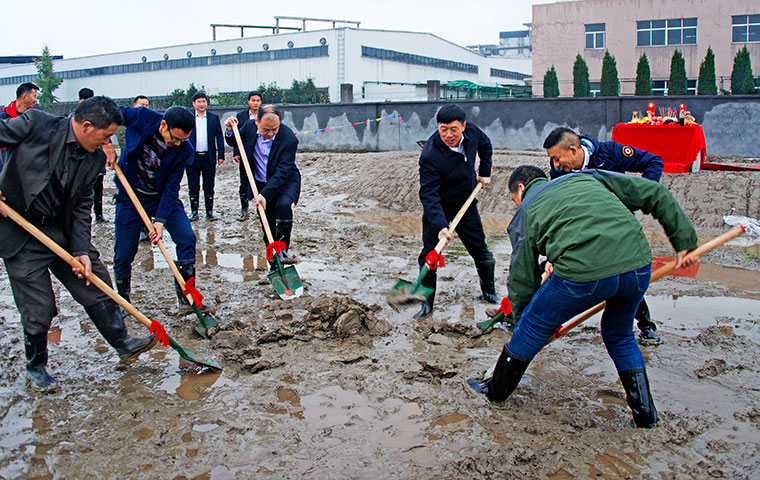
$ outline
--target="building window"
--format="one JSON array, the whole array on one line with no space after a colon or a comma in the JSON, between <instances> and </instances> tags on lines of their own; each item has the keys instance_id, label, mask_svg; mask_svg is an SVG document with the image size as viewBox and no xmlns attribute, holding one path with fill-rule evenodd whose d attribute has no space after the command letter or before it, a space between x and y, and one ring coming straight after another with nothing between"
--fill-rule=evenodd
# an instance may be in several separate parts
<instances>
[{"instance_id":1,"label":"building window","mask_svg":"<svg viewBox=\"0 0 760 480\"><path fill-rule=\"evenodd\" d=\"M605 48L605 23L597 23L595 24L586 24L586 31L585 35L586 47L588 49L600 49Z\"/></svg>"},{"instance_id":2,"label":"building window","mask_svg":"<svg viewBox=\"0 0 760 480\"><path fill-rule=\"evenodd\" d=\"M760 42L760 14L753 15L744 15L732 16L732 42Z\"/></svg>"},{"instance_id":3,"label":"building window","mask_svg":"<svg viewBox=\"0 0 760 480\"><path fill-rule=\"evenodd\" d=\"M664 96L667 91L667 81L663 80L652 80L652 96Z\"/></svg>"},{"instance_id":4,"label":"building window","mask_svg":"<svg viewBox=\"0 0 760 480\"><path fill-rule=\"evenodd\" d=\"M467 73L478 74L478 66L476 65L424 56L366 46L362 46L361 55L364 57L374 58L397 62L458 71Z\"/></svg>"},{"instance_id":5,"label":"building window","mask_svg":"<svg viewBox=\"0 0 760 480\"><path fill-rule=\"evenodd\" d=\"M590 82L589 84L590 94L592 97L596 97L600 95L600 87L601 83L599 82Z\"/></svg>"},{"instance_id":6,"label":"building window","mask_svg":"<svg viewBox=\"0 0 760 480\"><path fill-rule=\"evenodd\" d=\"M637 46L679 45L692 44L697 44L697 18L685 18L681 19L655 20L637 21Z\"/></svg>"}]
</instances>

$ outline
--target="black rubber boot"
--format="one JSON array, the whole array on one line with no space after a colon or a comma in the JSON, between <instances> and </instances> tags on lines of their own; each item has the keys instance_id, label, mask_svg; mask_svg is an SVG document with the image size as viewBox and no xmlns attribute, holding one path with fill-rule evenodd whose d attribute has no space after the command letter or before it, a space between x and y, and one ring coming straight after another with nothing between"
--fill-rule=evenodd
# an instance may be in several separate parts
<instances>
[{"instance_id":1,"label":"black rubber boot","mask_svg":"<svg viewBox=\"0 0 760 480\"><path fill-rule=\"evenodd\" d=\"M634 421L637 428L652 428L658 422L658 415L652 398L645 366L644 367L620 371L619 370L618 374L625 391L627 403L631 409Z\"/></svg>"},{"instance_id":2,"label":"black rubber boot","mask_svg":"<svg viewBox=\"0 0 760 480\"><path fill-rule=\"evenodd\" d=\"M275 241L280 241L285 242L286 248L280 252L280 256L282 260L288 258L288 254L287 254L290 243L292 227L292 220L283 220L277 219L275 223L275 229L276 231L274 237Z\"/></svg>"},{"instance_id":3,"label":"black rubber boot","mask_svg":"<svg viewBox=\"0 0 760 480\"><path fill-rule=\"evenodd\" d=\"M102 195L95 195L93 201L93 211L95 215L95 221L99 223L108 223L102 213L102 208L103 204L102 199Z\"/></svg>"},{"instance_id":4,"label":"black rubber boot","mask_svg":"<svg viewBox=\"0 0 760 480\"><path fill-rule=\"evenodd\" d=\"M135 361L141 353L148 351L154 346L157 340L153 334L143 337L133 337L129 336L122 316L115 302L109 299L92 306L84 308L105 340L116 350L119 355L121 363L127 365Z\"/></svg>"},{"instance_id":5,"label":"black rubber boot","mask_svg":"<svg viewBox=\"0 0 760 480\"><path fill-rule=\"evenodd\" d=\"M482 294L481 298L487 302L493 304L498 304L500 300L495 291L495 280L494 282L495 264L494 260L489 262L475 263L480 282Z\"/></svg>"},{"instance_id":6,"label":"black rubber boot","mask_svg":"<svg viewBox=\"0 0 760 480\"><path fill-rule=\"evenodd\" d=\"M247 218L248 213L249 201L246 193L240 196L241 208L241 212L237 220L240 221L245 221Z\"/></svg>"},{"instance_id":7,"label":"black rubber boot","mask_svg":"<svg viewBox=\"0 0 760 480\"><path fill-rule=\"evenodd\" d=\"M206 220L214 221L218 218L214 216L213 211L214 195L208 195L204 196L206 216Z\"/></svg>"},{"instance_id":8,"label":"black rubber boot","mask_svg":"<svg viewBox=\"0 0 760 480\"><path fill-rule=\"evenodd\" d=\"M50 393L56 391L58 387L57 381L47 372L45 367L48 359L47 344L47 332L33 335L24 332L24 339L25 351L27 362L26 366L29 382L32 389L38 393Z\"/></svg>"},{"instance_id":9,"label":"black rubber boot","mask_svg":"<svg viewBox=\"0 0 760 480\"><path fill-rule=\"evenodd\" d=\"M505 344L498 359L491 378L481 381L471 378L467 380L468 386L477 393L484 394L490 402L497 403L505 401L516 388L530 363L518 359L511 354Z\"/></svg>"},{"instance_id":10,"label":"black rubber boot","mask_svg":"<svg viewBox=\"0 0 760 480\"><path fill-rule=\"evenodd\" d=\"M189 198L191 211L191 215L189 218L190 222L195 221L199 219L198 211L199 209L199 197L197 196L190 196Z\"/></svg>"},{"instance_id":11,"label":"black rubber boot","mask_svg":"<svg viewBox=\"0 0 760 480\"><path fill-rule=\"evenodd\" d=\"M194 262L190 261L184 261L182 262L177 262L177 266L183 279L186 281L195 276L195 266ZM179 283L175 279L175 283L174 281L179 306L190 306L190 303L180 287Z\"/></svg>"},{"instance_id":12,"label":"black rubber boot","mask_svg":"<svg viewBox=\"0 0 760 480\"><path fill-rule=\"evenodd\" d=\"M426 302L422 306L419 312L414 315L414 318L427 318L432 314L433 310L435 296L435 292L437 280L437 271L431 269L427 274L421 283L424 287L432 288L433 292L428 296Z\"/></svg>"},{"instance_id":13,"label":"black rubber boot","mask_svg":"<svg viewBox=\"0 0 760 480\"><path fill-rule=\"evenodd\" d=\"M131 284L131 275L132 274L120 277L114 277L117 293L128 302L130 302Z\"/></svg>"},{"instance_id":14,"label":"black rubber boot","mask_svg":"<svg viewBox=\"0 0 760 480\"><path fill-rule=\"evenodd\" d=\"M662 341L656 333L656 325L651 319L650 312L647 304L643 298L638 307L635 317L640 333L638 339L639 343L644 346L657 345Z\"/></svg>"}]
</instances>

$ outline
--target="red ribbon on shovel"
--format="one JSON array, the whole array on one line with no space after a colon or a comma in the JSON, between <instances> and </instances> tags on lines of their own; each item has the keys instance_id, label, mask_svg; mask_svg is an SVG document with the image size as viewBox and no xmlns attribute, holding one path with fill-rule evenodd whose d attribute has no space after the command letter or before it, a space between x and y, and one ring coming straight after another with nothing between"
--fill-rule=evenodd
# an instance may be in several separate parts
<instances>
[{"instance_id":1,"label":"red ribbon on shovel","mask_svg":"<svg viewBox=\"0 0 760 480\"><path fill-rule=\"evenodd\" d=\"M439 267L445 267L445 262L443 256L439 252L435 250L431 250L427 255L425 261L428 266L430 270L435 270Z\"/></svg>"},{"instance_id":2,"label":"red ribbon on shovel","mask_svg":"<svg viewBox=\"0 0 760 480\"><path fill-rule=\"evenodd\" d=\"M155 320L153 320L150 325L149 329L150 333L155 334L157 340L161 342L164 347L169 346L170 343L168 335L161 323Z\"/></svg>"},{"instance_id":3,"label":"red ribbon on shovel","mask_svg":"<svg viewBox=\"0 0 760 480\"><path fill-rule=\"evenodd\" d=\"M266 256L267 260L271 260L275 253L279 253L288 246L282 241L276 241L269 244L266 248Z\"/></svg>"},{"instance_id":4,"label":"red ribbon on shovel","mask_svg":"<svg viewBox=\"0 0 760 480\"><path fill-rule=\"evenodd\" d=\"M203 308L202 303L203 295L194 287L195 277L190 277L185 283L185 287L183 290L183 294L187 295L190 294L193 300L193 303L197 305L199 308Z\"/></svg>"},{"instance_id":5,"label":"red ribbon on shovel","mask_svg":"<svg viewBox=\"0 0 760 480\"><path fill-rule=\"evenodd\" d=\"M512 313L511 305L508 297L504 297L501 302L501 304L499 308L496 312L497 313L501 312L505 315L508 315Z\"/></svg>"}]
</instances>

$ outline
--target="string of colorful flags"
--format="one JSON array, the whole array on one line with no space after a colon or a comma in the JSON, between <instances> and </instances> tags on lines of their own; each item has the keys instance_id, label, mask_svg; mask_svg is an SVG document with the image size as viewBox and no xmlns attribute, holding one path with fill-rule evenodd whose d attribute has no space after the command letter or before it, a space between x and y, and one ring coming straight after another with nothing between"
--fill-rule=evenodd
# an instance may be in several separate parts
<instances>
[{"instance_id":1,"label":"string of colorful flags","mask_svg":"<svg viewBox=\"0 0 760 480\"><path fill-rule=\"evenodd\" d=\"M367 124L373 121L378 122L384 119L398 119L399 122L403 122L403 119L400 115L394 114L389 116L380 117L373 120L369 119L362 122L357 122L345 125L334 127L328 127L314 130L294 131L294 135L316 134L322 132L327 132L331 130L341 129L349 127L354 127L358 125Z\"/></svg>"}]
</instances>

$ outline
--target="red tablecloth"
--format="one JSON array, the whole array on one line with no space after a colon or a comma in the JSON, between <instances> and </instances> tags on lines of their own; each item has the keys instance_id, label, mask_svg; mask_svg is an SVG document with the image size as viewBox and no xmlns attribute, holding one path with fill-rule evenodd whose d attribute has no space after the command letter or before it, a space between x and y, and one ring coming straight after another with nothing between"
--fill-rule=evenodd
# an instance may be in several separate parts
<instances>
[{"instance_id":1,"label":"red tablecloth","mask_svg":"<svg viewBox=\"0 0 760 480\"><path fill-rule=\"evenodd\" d=\"M706 146L703 128L698 125L669 125L619 124L612 129L612 141L654 153L664 160L664 172L673 173L681 173L699 170L706 157Z\"/></svg>"}]
</instances>

